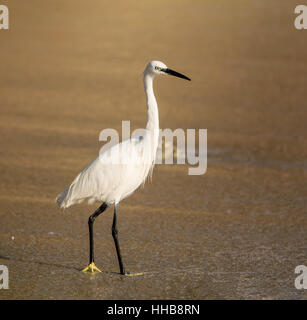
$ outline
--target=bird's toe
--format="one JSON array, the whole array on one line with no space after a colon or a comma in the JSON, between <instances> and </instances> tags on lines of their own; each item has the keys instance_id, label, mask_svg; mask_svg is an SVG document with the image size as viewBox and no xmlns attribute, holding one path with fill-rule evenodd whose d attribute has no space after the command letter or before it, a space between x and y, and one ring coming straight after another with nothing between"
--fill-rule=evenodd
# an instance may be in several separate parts
<instances>
[{"instance_id":1,"label":"bird's toe","mask_svg":"<svg viewBox=\"0 0 307 320\"><path fill-rule=\"evenodd\" d=\"M89 272L91 273L100 272L98 273L102 272L94 263L93 261L92 263L91 263L81 271L84 272Z\"/></svg>"}]
</instances>

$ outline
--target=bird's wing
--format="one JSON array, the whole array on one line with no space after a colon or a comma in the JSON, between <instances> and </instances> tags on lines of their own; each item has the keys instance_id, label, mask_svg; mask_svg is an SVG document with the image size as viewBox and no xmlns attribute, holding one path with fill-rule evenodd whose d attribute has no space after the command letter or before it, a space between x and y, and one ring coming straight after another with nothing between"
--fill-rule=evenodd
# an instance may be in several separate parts
<instances>
[{"instance_id":1,"label":"bird's wing","mask_svg":"<svg viewBox=\"0 0 307 320\"><path fill-rule=\"evenodd\" d=\"M58 195L57 200L58 205L62 208L66 208L76 203L80 203L87 199L91 203L98 201L102 201L113 200L115 192L124 194L128 190L134 191L144 180L148 173L146 166L152 165L145 163L147 159L143 158L148 154L144 150L143 142L144 136L137 136L115 145L101 153L98 157L87 165L76 177L69 187L66 188L62 193Z\"/></svg>"}]
</instances>

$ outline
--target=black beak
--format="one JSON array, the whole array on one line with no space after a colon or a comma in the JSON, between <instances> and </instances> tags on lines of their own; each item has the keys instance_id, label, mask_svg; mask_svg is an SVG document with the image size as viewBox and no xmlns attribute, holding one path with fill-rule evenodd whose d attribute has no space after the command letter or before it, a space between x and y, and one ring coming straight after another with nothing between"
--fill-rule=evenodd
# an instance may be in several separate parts
<instances>
[{"instance_id":1,"label":"black beak","mask_svg":"<svg viewBox=\"0 0 307 320\"><path fill-rule=\"evenodd\" d=\"M167 68L162 70L164 71L164 72L170 75L178 77L184 79L191 81L191 79L182 74L175 71L171 69Z\"/></svg>"}]
</instances>

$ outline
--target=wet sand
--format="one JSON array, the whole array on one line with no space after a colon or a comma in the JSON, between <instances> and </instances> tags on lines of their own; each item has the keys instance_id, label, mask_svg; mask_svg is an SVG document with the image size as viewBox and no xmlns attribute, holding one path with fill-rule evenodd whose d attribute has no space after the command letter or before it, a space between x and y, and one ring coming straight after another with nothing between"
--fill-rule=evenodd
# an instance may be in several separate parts
<instances>
[{"instance_id":1,"label":"wet sand","mask_svg":"<svg viewBox=\"0 0 307 320\"><path fill-rule=\"evenodd\" d=\"M0 168L0 264L8 266L10 274L10 290L0 290L0 299L303 299L307 299L306 292L294 288L294 268L307 262L306 209L307 138L306 117L307 31L297 31L293 26L295 1L256 1L248 4L244 1L161 1L93 1L85 5L83 1L10 1L10 31L0 30L0 58L1 64L0 87L1 145ZM153 181L119 205L119 234L122 252L127 271L145 274L135 277L119 276L115 250L111 234L112 212L111 208L95 221L96 264L105 272L95 275L84 274L78 271L88 263L88 240L87 219L97 206L78 205L63 212L56 207L54 199L84 166L97 156L101 145L97 139L102 128L120 129L122 120L131 120L132 129L145 127L146 111L141 74L146 63L155 58L192 78L191 83L175 79L158 79L155 84L162 128L208 128L208 170L204 176L188 176L186 165L157 165L154 171Z\"/></svg>"}]
</instances>

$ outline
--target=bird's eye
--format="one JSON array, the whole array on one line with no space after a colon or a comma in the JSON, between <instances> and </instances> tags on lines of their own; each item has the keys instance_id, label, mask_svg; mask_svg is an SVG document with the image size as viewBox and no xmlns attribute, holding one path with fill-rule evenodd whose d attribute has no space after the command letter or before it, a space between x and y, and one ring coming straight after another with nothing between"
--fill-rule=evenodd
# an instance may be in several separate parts
<instances>
[{"instance_id":1,"label":"bird's eye","mask_svg":"<svg viewBox=\"0 0 307 320\"><path fill-rule=\"evenodd\" d=\"M162 68L156 66L155 69L159 71L163 70L162 69Z\"/></svg>"}]
</instances>

